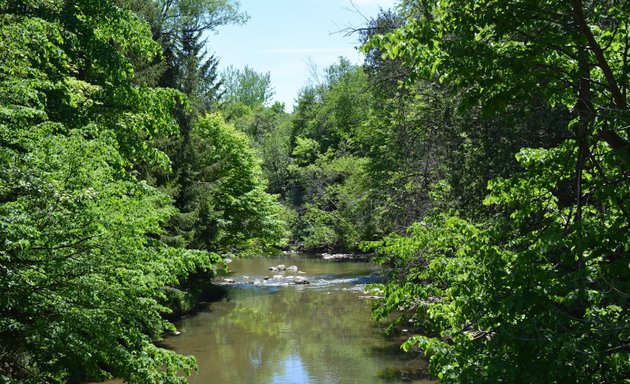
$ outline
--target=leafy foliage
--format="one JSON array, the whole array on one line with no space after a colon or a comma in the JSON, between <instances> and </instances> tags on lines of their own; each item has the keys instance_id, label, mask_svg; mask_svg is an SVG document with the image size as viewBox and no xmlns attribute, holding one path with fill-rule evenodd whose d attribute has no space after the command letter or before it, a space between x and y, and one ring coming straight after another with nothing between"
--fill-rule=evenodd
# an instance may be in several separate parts
<instances>
[{"instance_id":1,"label":"leafy foliage","mask_svg":"<svg viewBox=\"0 0 630 384\"><path fill-rule=\"evenodd\" d=\"M186 207L187 211L196 210L199 222L195 228L196 233L192 243L192 247L251 253L268 251L285 243L285 231L282 219L282 208L273 195L266 193L266 183L263 179L259 161L254 150L250 147L248 137L225 122L220 114L211 114L199 119L192 131L190 154L192 166L190 173L193 184L189 190L193 195L189 200L192 207Z\"/></svg>"},{"instance_id":2,"label":"leafy foliage","mask_svg":"<svg viewBox=\"0 0 630 384\"><path fill-rule=\"evenodd\" d=\"M222 95L216 57L206 54L204 33L246 19L237 2L228 0L6 1L0 4L0 288L0 378L12 382L79 382L116 375L132 383L185 382L177 373L194 370L193 360L155 346L153 342L173 326L163 319L169 302L185 309L192 295L180 290L184 282L210 272L222 253L259 254L287 245L285 220L291 221L294 241L309 249L356 250L361 241L385 238L364 244L390 272L374 314L395 330L404 324L414 332L402 348L424 351L441 382L621 382L630 377L628 231L629 114L627 97L630 54L627 2L613 0L401 1L397 12L383 12L360 32L367 58L362 69L342 58L302 91L292 115L280 104L269 105L273 92L268 74L228 69Z\"/></svg>"},{"instance_id":3,"label":"leafy foliage","mask_svg":"<svg viewBox=\"0 0 630 384\"><path fill-rule=\"evenodd\" d=\"M111 139L103 138L88 140L76 135L67 137L52 135L30 143L28 154L10 154L13 166L10 170L4 169L2 216L3 220L2 253L2 285L5 289L2 299L2 322L3 366L11 367L8 374L34 376L43 381L74 381L89 377L108 377L110 372L134 382L179 382L171 375L180 369L190 372L194 361L154 347L150 341L172 326L161 319L160 314L168 310L158 303L162 287L199 268L207 268L214 259L208 254L175 252L164 247L147 235L160 233L160 224L172 213L169 200L148 185L133 178L120 178L116 163L121 161Z\"/></svg>"},{"instance_id":4,"label":"leafy foliage","mask_svg":"<svg viewBox=\"0 0 630 384\"><path fill-rule=\"evenodd\" d=\"M235 126L240 131L246 133L250 140L251 145L255 148L262 161L263 172L265 177L269 182L268 189L272 194L286 194L289 180L288 169L291 151L290 144L292 125L292 115L285 112L284 103L276 102L269 107L259 104L251 107L241 103L228 103L223 106L222 111L227 121Z\"/></svg>"},{"instance_id":5,"label":"leafy foliage","mask_svg":"<svg viewBox=\"0 0 630 384\"><path fill-rule=\"evenodd\" d=\"M558 205L557 187L573 172L571 158L575 152L574 143L551 150L523 150L519 157L527 171L512 179L494 182L486 203L499 203L511 214L509 219L482 226L473 224L459 217L445 214L432 216L410 227L407 236L394 235L370 245L384 255L379 261L392 267L392 274L383 289L385 300L374 312L380 319L395 314L396 320L391 326L411 322L419 334L410 338L403 346L406 350L417 347L430 356L432 368L442 382L490 382L499 378L507 382L622 382L630 370L627 357L628 321L628 269L623 255L627 250L627 236L618 228L627 228L627 218L618 207L605 212L590 208L580 224L570 220L572 207ZM580 246L586 260L584 269L576 268L575 246ZM627 187L620 187L613 196L627 196Z\"/></svg>"},{"instance_id":6,"label":"leafy foliage","mask_svg":"<svg viewBox=\"0 0 630 384\"><path fill-rule=\"evenodd\" d=\"M369 189L366 159L360 138L363 134L363 124L370 116L373 99L366 76L362 69L352 65L345 59L341 58L338 63L326 69L322 83L308 87L303 90L294 113L293 126L290 143L291 151L291 162L288 167L290 184L285 199L298 211L299 219L294 229L295 239L309 249L323 249L354 250L361 240L370 238L373 233L370 202L368 198Z\"/></svg>"},{"instance_id":7,"label":"leafy foliage","mask_svg":"<svg viewBox=\"0 0 630 384\"><path fill-rule=\"evenodd\" d=\"M478 225L447 210L430 216L409 228L408 236L393 235L369 246L383 254L381 261L392 268L390 279L382 288L386 297L375 313L380 317L395 316L394 326L410 319L417 333L402 346L407 349L418 347L430 356L432 369L442 382L624 382L630 373L628 354L628 242L627 105L627 16L630 12L625 3L573 1L465 2L402 2L409 18L406 24L386 35L375 35L369 44L413 69L409 86L438 79L463 97L462 112L469 113L478 109L481 117L520 126L515 117L525 116L534 104L524 103L533 93L555 109L542 114L554 118L530 132L546 132L539 148L523 148L516 155L519 165L514 174L497 177L487 185L491 191L483 202L497 212ZM481 155L494 145L489 141L468 141L478 133L463 123L461 134ZM531 128L526 124L511 134L519 141ZM467 160L473 165L486 158L474 155ZM522 148L533 142L515 142Z\"/></svg>"},{"instance_id":8,"label":"leafy foliage","mask_svg":"<svg viewBox=\"0 0 630 384\"><path fill-rule=\"evenodd\" d=\"M222 75L225 91L223 97L227 103L231 103L242 104L251 108L261 105L267 104L270 100L274 93L271 83L270 73L259 73L246 65L242 70L230 66L224 70Z\"/></svg>"},{"instance_id":9,"label":"leafy foliage","mask_svg":"<svg viewBox=\"0 0 630 384\"><path fill-rule=\"evenodd\" d=\"M171 111L185 109L188 102L178 91L149 87L135 77L135 66L149 65L159 51L159 45L152 39L148 25L129 11L110 1L35 1L3 1L0 8L0 252L0 382L75 382L116 376L135 383L182 383L195 367L194 359L158 347L152 343L174 327L162 318L171 310L160 304L166 301L164 287L175 285L192 273L211 273L214 264L222 259L215 253L167 247L162 241L163 228L176 212L171 198L152 185L152 175L169 175L167 155L155 147L155 143L180 134L182 120ZM212 131L202 126L196 134L200 140L211 140L220 147L212 163L226 162L225 156L240 155L235 167L223 166L213 193L226 212L223 221L238 220L243 229L234 237L263 247L280 236L282 225L275 220L274 199L265 193L255 159L245 140L226 128ZM239 216L250 211L253 203L260 215Z\"/></svg>"},{"instance_id":10,"label":"leafy foliage","mask_svg":"<svg viewBox=\"0 0 630 384\"><path fill-rule=\"evenodd\" d=\"M145 20L150 26L153 39L161 44L162 52L161 60L155 60L148 65L143 66L139 77L152 84L180 90L191 98L195 108L204 113L219 99L221 82L218 78L217 67L218 59L207 51L204 46L208 41L208 33L215 31L223 25L244 23L247 19L247 15L240 11L239 3L231 0L186 0L182 1L160 0L119 0L124 7L133 11Z\"/></svg>"}]
</instances>

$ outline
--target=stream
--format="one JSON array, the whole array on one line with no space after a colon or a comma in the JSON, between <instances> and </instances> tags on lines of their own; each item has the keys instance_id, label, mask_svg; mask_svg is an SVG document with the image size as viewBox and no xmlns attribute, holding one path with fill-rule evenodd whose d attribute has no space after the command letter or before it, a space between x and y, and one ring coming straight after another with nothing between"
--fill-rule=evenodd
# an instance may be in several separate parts
<instances>
[{"instance_id":1,"label":"stream","mask_svg":"<svg viewBox=\"0 0 630 384\"><path fill-rule=\"evenodd\" d=\"M181 334L164 340L165 346L183 354L195 355L200 371L189 379L189 383L226 384L272 384L435 383L421 378L426 376L426 362L412 355L401 352L399 346L402 341L386 338L380 327L372 321L370 310L372 302L363 298L365 285L382 279L377 267L368 262L342 261L330 261L299 254L273 258L236 259L229 265L231 272L217 279L219 283L229 281L225 286L227 292L223 301L211 303L199 313L175 323ZM268 267L281 264L297 266L300 271L271 272ZM310 284L293 284L303 278Z\"/></svg>"}]
</instances>

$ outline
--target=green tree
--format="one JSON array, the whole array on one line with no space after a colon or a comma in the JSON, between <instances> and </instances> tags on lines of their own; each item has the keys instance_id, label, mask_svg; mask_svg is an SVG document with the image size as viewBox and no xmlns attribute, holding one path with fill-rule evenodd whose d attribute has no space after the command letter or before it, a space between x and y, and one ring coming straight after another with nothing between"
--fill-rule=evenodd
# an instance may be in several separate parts
<instances>
[{"instance_id":1,"label":"green tree","mask_svg":"<svg viewBox=\"0 0 630 384\"><path fill-rule=\"evenodd\" d=\"M219 258L209 253L169 249L158 240L164 224L173 213L170 199L141 179L143 169L167 168L167 157L153 146L153 139L176 131L176 123L169 111L181 97L174 92L135 85L132 58L150 61L160 48L152 39L147 25L131 13L114 5L112 1L7 1L0 4L0 224L0 345L0 382L27 382L78 383L90 378L120 377L130 382L153 383L186 382L177 372L191 373L195 360L155 346L152 342L173 327L160 316L169 310L158 303L163 299L163 287L198 270L208 270Z\"/></svg>"},{"instance_id":2,"label":"green tree","mask_svg":"<svg viewBox=\"0 0 630 384\"><path fill-rule=\"evenodd\" d=\"M372 94L367 82L367 78L362 69L351 64L347 59L340 57L338 62L325 69L321 83L312 85L302 90L296 108L294 123L293 141L298 137L307 137L315 140L321 144L321 153L330 150L336 151L351 152L359 150L358 143L352 142L361 124L367 117L373 102Z\"/></svg>"},{"instance_id":3,"label":"green tree","mask_svg":"<svg viewBox=\"0 0 630 384\"><path fill-rule=\"evenodd\" d=\"M223 84L219 77L218 70L219 59L214 55L208 56L207 50L204 50L205 42L201 37L203 32L196 33L184 31L181 46L176 51L177 62L179 63L179 69L177 77L178 89L183 93L189 96L193 108L196 112L201 114L217 108L217 105L222 95L221 88Z\"/></svg>"},{"instance_id":4,"label":"green tree","mask_svg":"<svg viewBox=\"0 0 630 384\"><path fill-rule=\"evenodd\" d=\"M146 71L157 81L156 85L177 89L191 97L195 107L205 111L220 95L219 89L220 83L216 71L217 58L213 55L209 55L205 47L208 42L208 34L215 31L223 25L244 23L247 19L247 15L240 11L239 1L225 0L186 0L182 1L162 0L120 0L123 6L134 11L149 23L154 40L160 43L163 53L162 61L154 62Z\"/></svg>"},{"instance_id":5,"label":"green tree","mask_svg":"<svg viewBox=\"0 0 630 384\"><path fill-rule=\"evenodd\" d=\"M366 75L361 68L351 65L346 59L340 58L339 62L326 69L322 83L306 87L299 97L294 118L291 142L292 163L289 168L291 180L286 199L301 214L295 230L297 238L308 248L320 249L355 250L360 240L372 238L373 233L371 204L367 196L368 190L365 151L360 138L368 133L362 129L372 113L373 98Z\"/></svg>"},{"instance_id":6,"label":"green tree","mask_svg":"<svg viewBox=\"0 0 630 384\"><path fill-rule=\"evenodd\" d=\"M269 103L274 94L274 91L271 85L271 80L270 73L259 73L246 65L242 70L229 66L222 74L224 90L224 100L228 103L242 104L251 108L254 108L259 105L265 105Z\"/></svg>"},{"instance_id":7,"label":"green tree","mask_svg":"<svg viewBox=\"0 0 630 384\"><path fill-rule=\"evenodd\" d=\"M431 358L431 367L444 383L455 382L623 382L630 373L628 353L629 308L626 293L630 290L627 264L628 236L628 111L626 90L628 86L628 3L612 1L530 1L511 2L425 1L418 3L404 2L411 11L407 24L389 34L374 37L371 42L414 69L410 83L437 78L463 94L466 108L479 106L482 113L502 120L528 111L521 103L535 90L549 104L571 112L569 124L556 123L554 136L561 138L567 127L572 136L544 149L521 149L517 156L522 171L492 181L486 202L501 214L482 226L449 214L433 216L411 227L408 237L392 236L376 246L394 268L389 283L384 286L385 300L377 314L382 317L402 309L400 320L410 319L422 336L413 336L404 346L422 348Z\"/></svg>"},{"instance_id":8,"label":"green tree","mask_svg":"<svg viewBox=\"0 0 630 384\"><path fill-rule=\"evenodd\" d=\"M438 205L454 208L476 217L485 217L493 211L481 204L486 192L487 182L495 177L509 176L521 168L514 157L520 147L552 147L569 136L562 128L569 119L568 111L561 107L551 107L538 90L533 90L501 116L485 113L477 106L467 106L461 101L467 91L448 84L440 83L437 76L423 78L413 82L404 83L413 71L413 61L400 58L390 59L386 50L374 45L367 48L364 66L375 98L371 116L356 136L369 159L370 187L370 199L375 202L373 218L378 222L374 225L384 233L392 230L402 233L407 226L431 212ZM405 24L403 15L387 10L359 30L363 43L372 37L388 33ZM430 197L435 183L442 185L440 194L448 193L448 198L437 202ZM418 12L414 6L411 12Z\"/></svg>"},{"instance_id":9,"label":"green tree","mask_svg":"<svg viewBox=\"0 0 630 384\"><path fill-rule=\"evenodd\" d=\"M188 199L190 206L186 207L187 211L197 211L198 222L195 227L195 235L191 244L194 248L247 253L265 252L286 244L286 239L282 207L273 195L266 193L266 182L263 178L260 162L254 150L250 147L248 137L243 133L236 130L233 125L227 124L219 114L211 114L200 118L193 128L190 152L192 185L188 191L192 195Z\"/></svg>"},{"instance_id":10,"label":"green tree","mask_svg":"<svg viewBox=\"0 0 630 384\"><path fill-rule=\"evenodd\" d=\"M195 144L191 135L197 117L207 112L218 108L218 101L221 96L221 81L217 72L219 60L213 55L208 55L207 45L209 34L224 25L232 23L244 23L248 16L240 10L239 2L228 0L188 0L184 1L148 0L120 0L124 5L135 12L149 23L154 39L162 46L162 56L153 60L148 67L144 67L141 76L154 80L147 83L177 90L188 96L187 100L181 99L172 107L179 129L170 135L161 137L156 140L156 145L169 156L173 169L150 174L159 187L173 197L178 211L172 218L163 239L172 246L190 247L199 223L198 210L192 208L195 204L191 199L197 199L193 187L196 182L192 175L192 148ZM208 245L200 245L205 250Z\"/></svg>"},{"instance_id":11,"label":"green tree","mask_svg":"<svg viewBox=\"0 0 630 384\"><path fill-rule=\"evenodd\" d=\"M386 95L390 97L396 96L401 90L399 84L407 79L411 72L411 67L403 65L403 60L399 58L395 59L388 58L383 56L383 51L375 47L371 47L370 49L366 50L363 67L373 85L372 87L376 93ZM404 17L396 11L391 9L386 11L381 10L377 17L369 20L366 26L356 31L359 35L360 44L365 45L373 35L382 35L388 33L404 24Z\"/></svg>"},{"instance_id":12,"label":"green tree","mask_svg":"<svg viewBox=\"0 0 630 384\"><path fill-rule=\"evenodd\" d=\"M253 108L241 103L230 103L224 105L223 112L227 117L228 121L235 126L238 130L247 134L251 144L257 152L262 161L262 165L265 178L269 181L268 189L270 193L285 195L288 187L288 168L290 161L290 143L292 127L292 114L284 112L284 103L276 102L269 107L259 104Z\"/></svg>"}]
</instances>

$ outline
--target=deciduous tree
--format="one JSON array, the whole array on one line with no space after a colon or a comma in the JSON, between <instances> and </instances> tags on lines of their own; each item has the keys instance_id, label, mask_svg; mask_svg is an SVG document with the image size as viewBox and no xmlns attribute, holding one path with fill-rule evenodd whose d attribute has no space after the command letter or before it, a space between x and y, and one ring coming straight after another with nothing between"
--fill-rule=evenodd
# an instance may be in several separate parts
<instances>
[{"instance_id":1,"label":"deciduous tree","mask_svg":"<svg viewBox=\"0 0 630 384\"><path fill-rule=\"evenodd\" d=\"M491 181L486 204L495 206L501 214L485 225L477 225L452 215L439 215L412 226L408 237L392 237L380 244L380 251L392 257L384 259L394 267L390 282L386 287L382 316L401 308L423 335L411 337L404 348L421 347L431 358L432 369L443 382L617 382L629 376L628 342L629 307L627 302L628 282L628 124L627 88L628 84L628 3L613 1L530 1L509 2L479 1L423 1L414 5L408 24L390 34L373 38L373 42L414 69L410 82L436 78L463 93L469 108L479 106L484 113L501 119L516 111L534 90L549 104L571 111L571 122L555 126L573 135L547 148L521 149L517 157L523 171Z\"/></svg>"}]
</instances>

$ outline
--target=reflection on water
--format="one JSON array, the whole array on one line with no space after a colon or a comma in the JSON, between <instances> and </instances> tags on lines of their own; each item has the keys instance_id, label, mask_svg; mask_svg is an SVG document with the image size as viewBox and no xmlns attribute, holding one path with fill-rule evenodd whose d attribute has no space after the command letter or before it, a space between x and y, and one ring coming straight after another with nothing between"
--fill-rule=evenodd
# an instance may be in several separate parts
<instances>
[{"instance_id":1,"label":"reflection on water","mask_svg":"<svg viewBox=\"0 0 630 384\"><path fill-rule=\"evenodd\" d=\"M356 289L376 276L374 267L367 263L349 262L327 262L302 256L295 256L291 258L236 260L230 266L236 284L230 287L225 301L210 304L206 310L177 324L182 335L166 339L167 346L181 353L194 355L198 361L199 373L190 378L190 383L229 384L292 384L315 383L320 384L430 382L404 380L418 375L426 365L410 356L398 352L397 341L386 340L370 318L370 303L360 299ZM303 286L278 284L284 277L263 281L264 275L269 275L268 266L278 264L295 265L308 273L304 276L313 283ZM266 285L252 285L244 282L261 279Z\"/></svg>"},{"instance_id":2,"label":"reflection on water","mask_svg":"<svg viewBox=\"0 0 630 384\"><path fill-rule=\"evenodd\" d=\"M279 373L274 375L271 381L273 383L309 383L309 375L307 371L306 371L299 355L293 354L285 359L283 370Z\"/></svg>"}]
</instances>

